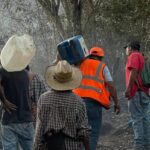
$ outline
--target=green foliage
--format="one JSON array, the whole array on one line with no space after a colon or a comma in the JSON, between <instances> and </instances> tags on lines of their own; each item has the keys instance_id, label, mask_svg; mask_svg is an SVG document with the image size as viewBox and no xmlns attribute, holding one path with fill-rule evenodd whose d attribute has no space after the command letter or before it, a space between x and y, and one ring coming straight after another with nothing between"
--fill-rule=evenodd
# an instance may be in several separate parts
<instances>
[{"instance_id":1,"label":"green foliage","mask_svg":"<svg viewBox=\"0 0 150 150\"><path fill-rule=\"evenodd\" d=\"M126 37L133 37L138 38L142 41L144 42L145 39L149 38L150 28L149 29L150 23L150 0L111 0L110 3L106 3L106 6L99 8L103 10L103 17L106 18L107 22L109 22L110 29L114 31L113 32L126 35Z\"/></svg>"}]
</instances>

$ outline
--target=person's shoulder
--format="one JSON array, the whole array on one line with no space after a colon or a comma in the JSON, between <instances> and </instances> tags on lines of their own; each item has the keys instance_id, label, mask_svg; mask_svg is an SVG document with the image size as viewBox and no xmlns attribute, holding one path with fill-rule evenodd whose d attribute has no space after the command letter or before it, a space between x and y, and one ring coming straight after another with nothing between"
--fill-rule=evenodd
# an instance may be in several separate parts
<instances>
[{"instance_id":1,"label":"person's shoulder","mask_svg":"<svg viewBox=\"0 0 150 150\"><path fill-rule=\"evenodd\" d=\"M133 57L141 57L143 55L139 52L133 52L133 54L132 52L130 56Z\"/></svg>"},{"instance_id":2,"label":"person's shoulder","mask_svg":"<svg viewBox=\"0 0 150 150\"><path fill-rule=\"evenodd\" d=\"M35 73L35 76L40 79L44 79L43 78L41 74Z\"/></svg>"},{"instance_id":3,"label":"person's shoulder","mask_svg":"<svg viewBox=\"0 0 150 150\"><path fill-rule=\"evenodd\" d=\"M35 80L42 83L43 81L44 83L44 79L42 75L40 74L36 74L38 73L34 74L34 80Z\"/></svg>"},{"instance_id":4,"label":"person's shoulder","mask_svg":"<svg viewBox=\"0 0 150 150\"><path fill-rule=\"evenodd\" d=\"M105 64L103 67L103 73L107 73L105 74L110 73L110 71L107 65Z\"/></svg>"},{"instance_id":5,"label":"person's shoulder","mask_svg":"<svg viewBox=\"0 0 150 150\"><path fill-rule=\"evenodd\" d=\"M42 94L41 93L39 100L42 102L40 103L45 103L46 101L50 101L49 100L52 96L53 95L50 89L49 91L47 91Z\"/></svg>"},{"instance_id":6,"label":"person's shoulder","mask_svg":"<svg viewBox=\"0 0 150 150\"><path fill-rule=\"evenodd\" d=\"M131 54L129 58L130 59L138 58L140 60L144 60L144 56L139 52L135 52Z\"/></svg>"},{"instance_id":7,"label":"person's shoulder","mask_svg":"<svg viewBox=\"0 0 150 150\"><path fill-rule=\"evenodd\" d=\"M109 72L109 69L107 65L104 61L100 61L99 64L99 66L100 64L104 73L104 70L108 70Z\"/></svg>"},{"instance_id":8,"label":"person's shoulder","mask_svg":"<svg viewBox=\"0 0 150 150\"><path fill-rule=\"evenodd\" d=\"M33 80L41 80L41 76L40 75L36 73L32 73L33 75Z\"/></svg>"}]
</instances>

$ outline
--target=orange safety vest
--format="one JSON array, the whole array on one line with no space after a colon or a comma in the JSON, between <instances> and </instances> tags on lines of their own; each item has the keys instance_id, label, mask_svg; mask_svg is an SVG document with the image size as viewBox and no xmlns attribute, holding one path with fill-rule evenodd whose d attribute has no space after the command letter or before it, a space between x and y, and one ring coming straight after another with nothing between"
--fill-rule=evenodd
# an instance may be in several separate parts
<instances>
[{"instance_id":1,"label":"orange safety vest","mask_svg":"<svg viewBox=\"0 0 150 150\"><path fill-rule=\"evenodd\" d=\"M100 103L100 104L106 108L109 108L110 103L109 96L110 95L108 91L107 90L105 80L104 82L103 70L105 66L106 65L102 62L98 60L90 59L85 59L81 65L80 64L80 69L83 75L83 78L80 86L79 87L79 88L74 89L73 92L79 96L83 98L86 97L94 99Z\"/></svg>"}]
</instances>

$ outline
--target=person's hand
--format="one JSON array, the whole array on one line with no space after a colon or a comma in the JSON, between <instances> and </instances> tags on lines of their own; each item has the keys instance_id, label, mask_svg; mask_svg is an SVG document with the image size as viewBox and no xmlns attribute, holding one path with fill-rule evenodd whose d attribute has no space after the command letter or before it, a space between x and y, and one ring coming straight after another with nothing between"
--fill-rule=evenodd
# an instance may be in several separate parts
<instances>
[{"instance_id":1,"label":"person's hand","mask_svg":"<svg viewBox=\"0 0 150 150\"><path fill-rule=\"evenodd\" d=\"M15 105L7 100L6 98L2 104L4 109L11 114L12 111L16 111L17 108L16 105Z\"/></svg>"},{"instance_id":2,"label":"person's hand","mask_svg":"<svg viewBox=\"0 0 150 150\"><path fill-rule=\"evenodd\" d=\"M128 98L130 97L130 94L131 88L127 88L125 92L125 97Z\"/></svg>"},{"instance_id":3,"label":"person's hand","mask_svg":"<svg viewBox=\"0 0 150 150\"><path fill-rule=\"evenodd\" d=\"M121 109L120 105L118 104L116 105L114 105L114 112L118 115L120 113Z\"/></svg>"}]
</instances>

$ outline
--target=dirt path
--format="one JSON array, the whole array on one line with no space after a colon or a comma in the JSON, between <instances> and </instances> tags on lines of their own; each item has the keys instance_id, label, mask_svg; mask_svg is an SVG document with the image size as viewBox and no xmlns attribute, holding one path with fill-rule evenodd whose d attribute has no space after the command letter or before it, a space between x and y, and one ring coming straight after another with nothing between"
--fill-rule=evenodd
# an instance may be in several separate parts
<instances>
[{"instance_id":1,"label":"dirt path","mask_svg":"<svg viewBox=\"0 0 150 150\"><path fill-rule=\"evenodd\" d=\"M132 148L133 142L133 134L132 127L131 129L128 125L129 115L127 107L127 101L124 99L123 99L120 101L122 110L120 114L119 115L115 115L115 113L113 113L113 108L112 106L110 110L104 110L103 113L103 126L100 141L99 139L99 144L97 148L97 150L128 150Z\"/></svg>"}]
</instances>

